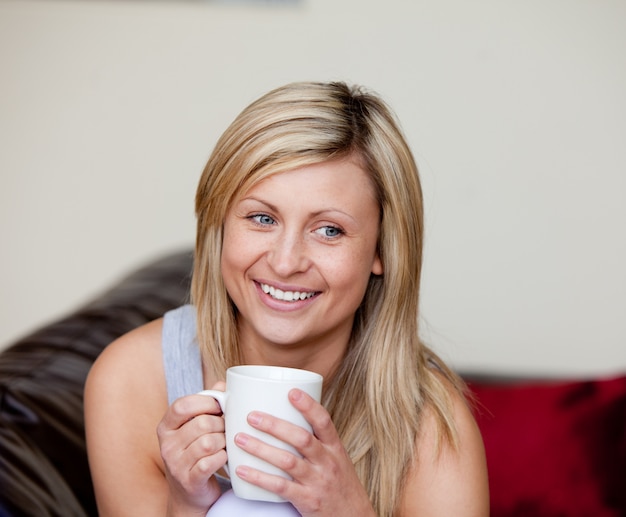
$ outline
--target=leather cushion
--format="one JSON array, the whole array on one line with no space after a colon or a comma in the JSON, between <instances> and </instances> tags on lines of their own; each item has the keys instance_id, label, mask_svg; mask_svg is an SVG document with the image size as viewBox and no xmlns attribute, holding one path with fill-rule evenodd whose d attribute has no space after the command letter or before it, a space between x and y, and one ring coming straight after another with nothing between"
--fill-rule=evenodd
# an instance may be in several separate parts
<instances>
[{"instance_id":1,"label":"leather cushion","mask_svg":"<svg viewBox=\"0 0 626 517\"><path fill-rule=\"evenodd\" d=\"M189 284L192 266L192 252L183 250L149 264L122 280L114 287L74 313L31 334L0 353L0 515L74 516L97 515L85 447L83 411L83 388L86 376L93 362L105 346L124 333L161 316L167 311L189 301Z\"/></svg>"}]
</instances>

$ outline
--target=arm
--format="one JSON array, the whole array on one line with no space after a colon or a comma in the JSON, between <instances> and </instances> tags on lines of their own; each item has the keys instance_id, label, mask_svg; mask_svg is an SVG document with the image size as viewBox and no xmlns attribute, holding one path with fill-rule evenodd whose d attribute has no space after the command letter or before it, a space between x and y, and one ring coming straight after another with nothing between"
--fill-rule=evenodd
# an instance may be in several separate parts
<instances>
[{"instance_id":1,"label":"arm","mask_svg":"<svg viewBox=\"0 0 626 517\"><path fill-rule=\"evenodd\" d=\"M156 321L129 333L108 346L95 363L89 375L85 390L85 414L88 454L100 516L204 515L220 494L218 485L213 476L214 472L225 463L223 423L217 403L212 398L194 395L181 398L168 407L161 351L161 321Z\"/></svg>"},{"instance_id":2,"label":"arm","mask_svg":"<svg viewBox=\"0 0 626 517\"><path fill-rule=\"evenodd\" d=\"M437 426L433 415L428 409L424 413L422 431L416 444L418 457L415 465L409 472L399 507L399 517L419 516L424 517L437 517L443 515L453 515L457 517L489 517L489 490L485 454L481 434L466 403L459 394L451 391L454 404L454 416L459 439L458 451L454 451L447 443L442 443L440 453L436 454L435 447Z\"/></svg>"},{"instance_id":3,"label":"arm","mask_svg":"<svg viewBox=\"0 0 626 517\"><path fill-rule=\"evenodd\" d=\"M107 347L94 364L89 374L85 388L85 420L88 455L100 516L149 515L165 514L167 491L155 428L167 407L167 400L160 348L161 322L157 321L126 334Z\"/></svg>"}]
</instances>

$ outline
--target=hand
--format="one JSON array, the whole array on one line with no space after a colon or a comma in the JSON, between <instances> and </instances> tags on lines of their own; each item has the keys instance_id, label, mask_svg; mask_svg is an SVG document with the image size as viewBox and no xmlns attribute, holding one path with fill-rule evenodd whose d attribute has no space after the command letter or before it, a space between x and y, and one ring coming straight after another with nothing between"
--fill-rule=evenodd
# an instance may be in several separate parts
<instances>
[{"instance_id":1,"label":"hand","mask_svg":"<svg viewBox=\"0 0 626 517\"><path fill-rule=\"evenodd\" d=\"M201 395L191 395L176 400L169 408L157 428L161 454L163 459L170 492L168 510L173 514L183 511L204 516L208 510L221 494L220 488L214 476L215 472L225 465L227 458L225 450L224 420L221 415L221 408L215 399ZM212 389L224 390L224 383L217 383Z\"/></svg>"},{"instance_id":2,"label":"hand","mask_svg":"<svg viewBox=\"0 0 626 517\"><path fill-rule=\"evenodd\" d=\"M245 466L237 468L236 474L244 480L273 492L290 501L304 517L340 516L345 517L375 515L367 494L356 474L354 467L325 408L301 390L295 389L289 393L290 403L299 410L313 429L313 434L298 426L264 413L252 412L247 419L251 426L293 446L302 455L302 459L289 452L269 445L244 433L239 433L234 440L244 450L268 462L289 474L294 480L268 474Z\"/></svg>"}]
</instances>

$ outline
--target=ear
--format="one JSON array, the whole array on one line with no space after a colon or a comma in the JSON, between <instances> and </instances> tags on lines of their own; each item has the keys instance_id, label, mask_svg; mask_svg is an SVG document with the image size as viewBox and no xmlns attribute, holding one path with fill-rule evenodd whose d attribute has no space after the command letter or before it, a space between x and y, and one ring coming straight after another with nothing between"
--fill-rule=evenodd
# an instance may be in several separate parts
<instances>
[{"instance_id":1,"label":"ear","mask_svg":"<svg viewBox=\"0 0 626 517\"><path fill-rule=\"evenodd\" d=\"M379 276L383 274L384 270L383 265L378 253L377 253L373 262L371 272L375 275Z\"/></svg>"}]
</instances>

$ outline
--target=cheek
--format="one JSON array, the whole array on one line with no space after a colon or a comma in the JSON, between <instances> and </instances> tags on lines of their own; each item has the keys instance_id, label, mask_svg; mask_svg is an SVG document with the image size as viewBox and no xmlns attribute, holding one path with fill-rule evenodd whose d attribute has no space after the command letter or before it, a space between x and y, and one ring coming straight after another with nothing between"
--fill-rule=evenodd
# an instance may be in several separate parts
<instances>
[{"instance_id":1,"label":"cheek","mask_svg":"<svg viewBox=\"0 0 626 517\"><path fill-rule=\"evenodd\" d=\"M232 283L237 274L243 270L245 270L248 259L249 250L247 249L245 239L240 238L240 236L237 232L229 231L226 226L224 234L221 259L221 269L225 284L230 293L232 287Z\"/></svg>"},{"instance_id":2,"label":"cheek","mask_svg":"<svg viewBox=\"0 0 626 517\"><path fill-rule=\"evenodd\" d=\"M332 275L335 285L341 288L347 298L351 298L352 303L360 304L361 299L365 292L370 277L372 261L371 263L371 257L365 257L360 253L351 253L335 260L327 262L327 271Z\"/></svg>"},{"instance_id":3,"label":"cheek","mask_svg":"<svg viewBox=\"0 0 626 517\"><path fill-rule=\"evenodd\" d=\"M231 228L225 227L221 259L221 270L225 286L230 295L233 299L237 298L237 292L243 292L247 289L246 282L246 273L257 264L262 259L264 252L264 244L261 237L250 232L240 231L236 228Z\"/></svg>"},{"instance_id":4,"label":"cheek","mask_svg":"<svg viewBox=\"0 0 626 517\"><path fill-rule=\"evenodd\" d=\"M234 279L236 267L232 262L230 255L225 247L222 252L221 261L221 272L224 285L229 295L233 298Z\"/></svg>"}]
</instances>

